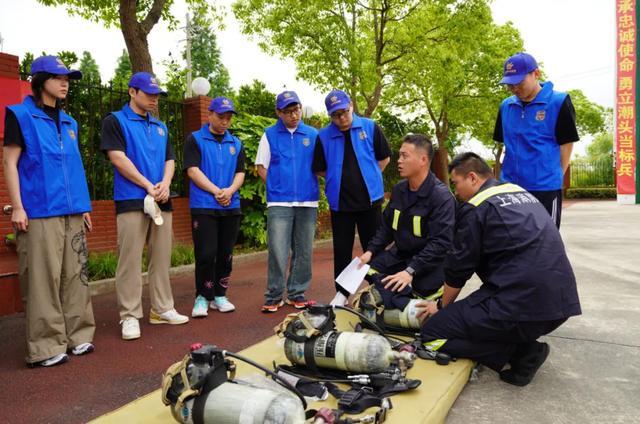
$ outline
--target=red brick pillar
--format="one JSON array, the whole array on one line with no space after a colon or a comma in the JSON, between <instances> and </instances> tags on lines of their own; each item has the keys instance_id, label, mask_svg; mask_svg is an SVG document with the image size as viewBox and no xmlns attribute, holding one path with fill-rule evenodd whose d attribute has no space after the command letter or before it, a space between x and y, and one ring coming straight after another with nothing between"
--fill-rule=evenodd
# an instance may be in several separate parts
<instances>
[{"instance_id":1,"label":"red brick pillar","mask_svg":"<svg viewBox=\"0 0 640 424\"><path fill-rule=\"evenodd\" d=\"M18 269L17 256L14 249L5 244L5 237L13 232L10 216L0 214L0 316L14 313L22 310L21 296L17 273ZM5 106L20 103L25 95L30 93L29 84L19 79L19 57L4 53L0 53L0 145L2 145L4 136L4 122ZM4 178L3 168L0 166L0 208L10 203L9 195ZM0 148L0 163L2 160L2 152Z\"/></svg>"},{"instance_id":2,"label":"red brick pillar","mask_svg":"<svg viewBox=\"0 0 640 424\"><path fill-rule=\"evenodd\" d=\"M201 128L201 127L208 119L208 108L212 98L205 96L197 96L191 98L185 99L183 107L184 113L184 132L185 136Z\"/></svg>"}]
</instances>

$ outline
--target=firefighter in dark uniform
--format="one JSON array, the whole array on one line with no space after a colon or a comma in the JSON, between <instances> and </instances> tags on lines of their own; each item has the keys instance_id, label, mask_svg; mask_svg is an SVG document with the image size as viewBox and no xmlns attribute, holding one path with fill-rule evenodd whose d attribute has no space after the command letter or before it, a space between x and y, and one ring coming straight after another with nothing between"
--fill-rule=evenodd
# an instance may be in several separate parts
<instances>
[{"instance_id":1,"label":"firefighter in dark uniform","mask_svg":"<svg viewBox=\"0 0 640 424\"><path fill-rule=\"evenodd\" d=\"M575 277L559 233L551 218L537 198L515 184L502 184L495 180L489 166L475 153L464 153L454 158L449 167L452 181L461 200L466 201L458 209L453 247L445 261L445 283L443 297L437 302L421 302L419 317L425 320L421 333L427 346L454 356L473 359L500 373L500 378L507 383L523 386L530 382L549 354L549 345L536 339L553 331L570 317L581 314ZM454 302L461 289L475 271L483 283L480 288L461 301Z\"/></svg>"},{"instance_id":2,"label":"firefighter in dark uniform","mask_svg":"<svg viewBox=\"0 0 640 424\"><path fill-rule=\"evenodd\" d=\"M405 179L393 188L391 198L383 214L383 221L375 236L369 243L366 251L360 258L362 263L370 263L371 268L366 279L377 288L383 298L385 307L404 309L411 298L413 294L423 297L438 295L444 282L443 263L447 252L452 245L456 202L451 192L429 169L433 154L433 145L427 136L419 134L410 134L404 137L399 153L398 166L400 174ZM389 249L385 250L393 241L394 245Z\"/></svg>"}]
</instances>

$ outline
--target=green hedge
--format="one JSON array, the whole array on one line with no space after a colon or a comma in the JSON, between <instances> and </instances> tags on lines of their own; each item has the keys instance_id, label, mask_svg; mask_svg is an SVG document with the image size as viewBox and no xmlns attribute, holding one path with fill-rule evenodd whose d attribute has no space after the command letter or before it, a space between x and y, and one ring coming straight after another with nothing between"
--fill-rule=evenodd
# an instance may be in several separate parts
<instances>
[{"instance_id":1,"label":"green hedge","mask_svg":"<svg viewBox=\"0 0 640 424\"><path fill-rule=\"evenodd\" d=\"M570 199L616 199L616 189L607 187L593 188L571 188L567 189L565 194L565 198Z\"/></svg>"}]
</instances>

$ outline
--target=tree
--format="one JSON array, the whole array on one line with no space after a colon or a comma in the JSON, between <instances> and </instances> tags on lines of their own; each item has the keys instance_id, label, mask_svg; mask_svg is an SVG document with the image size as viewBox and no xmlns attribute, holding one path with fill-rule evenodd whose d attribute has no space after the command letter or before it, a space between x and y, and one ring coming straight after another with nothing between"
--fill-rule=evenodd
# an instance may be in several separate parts
<instances>
[{"instance_id":1,"label":"tree","mask_svg":"<svg viewBox=\"0 0 640 424\"><path fill-rule=\"evenodd\" d=\"M102 22L106 27L119 26L123 35L132 66L133 72L145 71L153 73L153 67L148 44L148 35L156 24L162 19L166 21L171 29L175 28L178 22L170 10L175 0L37 0L47 6L65 6L70 15L77 15L94 22ZM185 0L190 5L206 12L211 9L206 0Z\"/></svg>"},{"instance_id":2,"label":"tree","mask_svg":"<svg viewBox=\"0 0 640 424\"><path fill-rule=\"evenodd\" d=\"M597 134L591 143L587 147L587 157L588 161L594 162L599 161L605 159L611 159L613 156L613 132L602 132Z\"/></svg>"},{"instance_id":3,"label":"tree","mask_svg":"<svg viewBox=\"0 0 640 424\"><path fill-rule=\"evenodd\" d=\"M399 60L393 73L393 85L387 94L389 102L409 112L422 114L430 121L441 152L452 153L463 136L471 135L492 146L491 137L500 100L505 97L505 93L498 83L505 58L522 49L522 41L517 30L510 24L499 26L493 23L491 12L487 0L472 0L451 5L441 4L435 7L429 18L441 23L433 36L446 38L446 42L430 45L420 45L410 54ZM439 164L439 175L446 175L447 157L446 153ZM430 23L414 22L416 27L433 27Z\"/></svg>"},{"instance_id":4,"label":"tree","mask_svg":"<svg viewBox=\"0 0 640 424\"><path fill-rule=\"evenodd\" d=\"M213 26L213 20L208 16L197 11L191 11L193 16L191 35L191 60L193 77L204 77L210 82L211 88L208 94L210 97L225 96L231 96L230 77L228 71L221 61L221 56ZM176 59L169 53L171 59L164 63L167 67L167 87L170 97L177 99L183 99L186 87L186 69L180 65ZM186 59L186 44L182 54L182 59Z\"/></svg>"},{"instance_id":5,"label":"tree","mask_svg":"<svg viewBox=\"0 0 640 424\"><path fill-rule=\"evenodd\" d=\"M83 79L84 79L96 85L100 85L101 79L99 68L97 63L89 51L84 51L81 58L79 68L83 75Z\"/></svg>"},{"instance_id":6,"label":"tree","mask_svg":"<svg viewBox=\"0 0 640 424\"><path fill-rule=\"evenodd\" d=\"M257 37L261 48L267 53L293 59L297 66L299 77L324 90L341 88L348 92L354 101L354 110L370 117L379 104L384 90L390 82L390 75L398 60L413 50L415 46L429 44L436 39L431 34L440 24L432 20L435 26L421 25L417 28L407 23L416 15L425 16L433 4L454 4L458 1L435 0L431 1L407 0L309 0L302 3L298 0L237 0L232 8L243 32Z\"/></svg>"},{"instance_id":7,"label":"tree","mask_svg":"<svg viewBox=\"0 0 640 424\"><path fill-rule=\"evenodd\" d=\"M132 73L132 66L126 51L123 50L122 55L117 59L117 64L114 76L111 81L111 85L116 89L125 90L128 85L128 82L131 77Z\"/></svg>"},{"instance_id":8,"label":"tree","mask_svg":"<svg viewBox=\"0 0 640 424\"><path fill-rule=\"evenodd\" d=\"M237 106L238 111L244 113L252 115L257 115L271 118L275 118L275 101L276 95L268 91L264 83L258 80L253 80L252 85L242 85L239 89L237 97Z\"/></svg>"},{"instance_id":9,"label":"tree","mask_svg":"<svg viewBox=\"0 0 640 424\"><path fill-rule=\"evenodd\" d=\"M606 130L605 129L607 116L607 113L612 113L600 105L590 101L582 91L577 89L568 91L576 112L576 125L580 136L582 137L586 135L594 135Z\"/></svg>"}]
</instances>

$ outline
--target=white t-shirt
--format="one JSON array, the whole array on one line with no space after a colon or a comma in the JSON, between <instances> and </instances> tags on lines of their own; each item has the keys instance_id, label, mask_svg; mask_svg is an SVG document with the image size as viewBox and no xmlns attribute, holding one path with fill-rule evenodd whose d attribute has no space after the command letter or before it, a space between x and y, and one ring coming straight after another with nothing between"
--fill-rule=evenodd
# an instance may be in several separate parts
<instances>
[{"instance_id":1,"label":"white t-shirt","mask_svg":"<svg viewBox=\"0 0 640 424\"><path fill-rule=\"evenodd\" d=\"M255 161L255 165L262 165L266 169L268 169L271 157L270 150L270 146L265 132L263 133L258 148ZM267 207L275 206L292 207L318 207L318 201L304 201L302 202L267 202ZM295 131L295 129L286 128L292 135Z\"/></svg>"}]
</instances>

